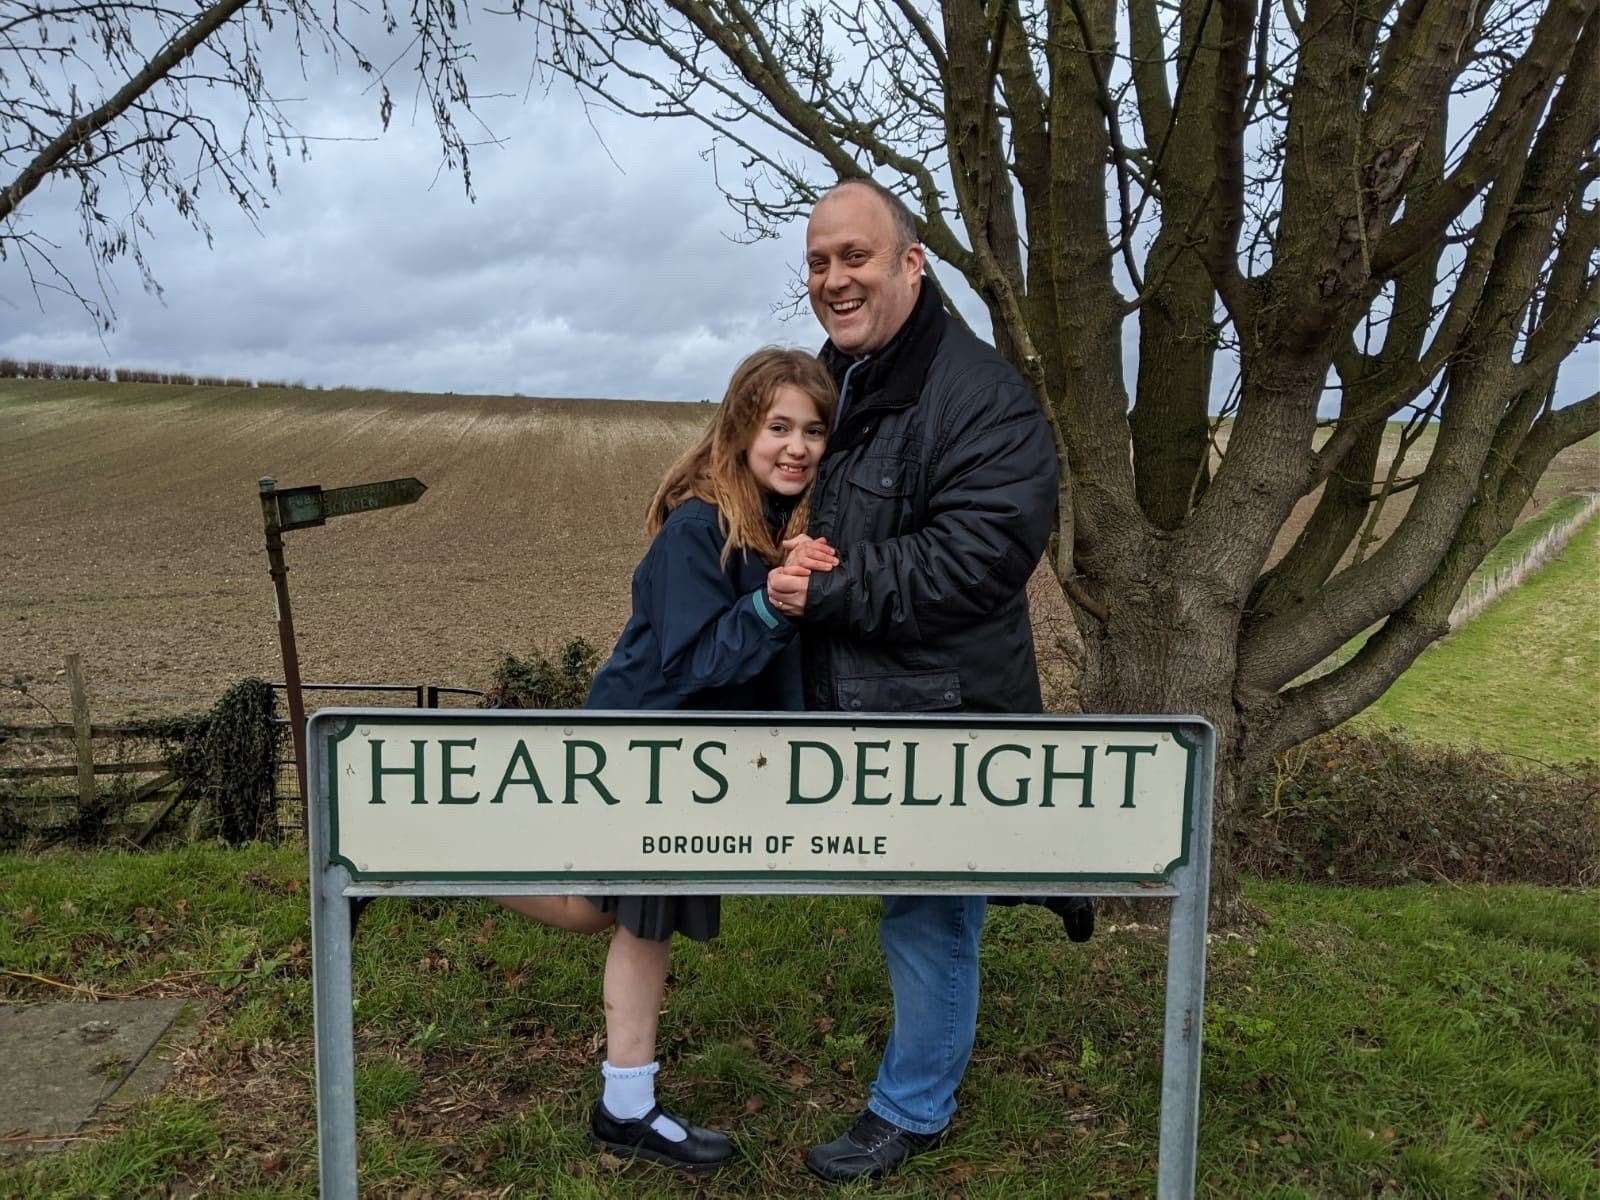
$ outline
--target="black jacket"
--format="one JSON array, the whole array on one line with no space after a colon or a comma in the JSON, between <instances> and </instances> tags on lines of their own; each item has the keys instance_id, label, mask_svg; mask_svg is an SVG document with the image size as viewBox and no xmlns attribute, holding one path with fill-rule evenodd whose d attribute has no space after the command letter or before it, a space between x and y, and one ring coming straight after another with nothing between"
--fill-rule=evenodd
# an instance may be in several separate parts
<instances>
[{"instance_id":1,"label":"black jacket","mask_svg":"<svg viewBox=\"0 0 1600 1200\"><path fill-rule=\"evenodd\" d=\"M884 712L954 710L1037 713L1041 702L1025 589L1055 523L1058 464L1048 423L1023 379L995 350L947 318L936 286L924 278L917 306L890 344L855 369L812 496L811 533L828 539L842 557L838 569L810 576L802 636L807 709ZM821 354L839 383L853 363L828 343Z\"/></svg>"}]
</instances>

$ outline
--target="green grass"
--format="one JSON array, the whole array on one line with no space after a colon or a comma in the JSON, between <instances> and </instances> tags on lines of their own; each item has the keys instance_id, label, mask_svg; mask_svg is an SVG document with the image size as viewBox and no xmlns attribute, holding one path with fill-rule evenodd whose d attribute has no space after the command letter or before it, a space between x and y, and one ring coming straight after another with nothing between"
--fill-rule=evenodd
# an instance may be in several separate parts
<instances>
[{"instance_id":1,"label":"green grass","mask_svg":"<svg viewBox=\"0 0 1600 1200\"><path fill-rule=\"evenodd\" d=\"M1554 500L1529 519L1511 530L1486 556L1474 573L1472 579L1473 583L1486 579L1507 568L1531 548L1534 542L1551 529L1576 516L1588 500L1587 495L1571 494Z\"/></svg>"},{"instance_id":2,"label":"green grass","mask_svg":"<svg viewBox=\"0 0 1600 1200\"><path fill-rule=\"evenodd\" d=\"M1119 927L1078 948L1040 910L995 910L985 937L981 1034L951 1142L881 1189L823 1189L803 1172L799 1155L861 1105L890 1016L871 899L729 899L720 941L679 948L661 1039L665 1101L733 1132L743 1152L734 1165L699 1187L653 1168L615 1169L587 1148L581 1126L596 1089L599 971L605 943L538 929L477 902L378 901L363 919L357 944L358 1101L364 1195L436 1195L466 1192L560 1197L751 1196L1138 1196L1154 1190L1164 937L1150 928ZM1256 885L1249 892L1265 920L1246 937L1218 937L1211 954L1199 1190L1209 1197L1600 1197L1600 1100L1595 1089L1600 897L1529 888L1415 888L1375 891ZM213 1196L313 1196L315 1189L303 852L190 848L168 854L0 858L0 999L32 1003L68 994L17 972L113 994L187 991L215 1003L192 1062L161 1098L119 1114L111 1131L68 1152L0 1168L0 1196L153 1196L169 1186Z\"/></svg>"},{"instance_id":3,"label":"green grass","mask_svg":"<svg viewBox=\"0 0 1600 1200\"><path fill-rule=\"evenodd\" d=\"M1595 585L1600 578L1600 519L1594 519L1579 532L1556 559L1467 624L1427 650L1359 720L1400 725L1419 738L1458 744L1478 744L1551 763L1596 756L1600 713L1600 608Z\"/></svg>"}]
</instances>

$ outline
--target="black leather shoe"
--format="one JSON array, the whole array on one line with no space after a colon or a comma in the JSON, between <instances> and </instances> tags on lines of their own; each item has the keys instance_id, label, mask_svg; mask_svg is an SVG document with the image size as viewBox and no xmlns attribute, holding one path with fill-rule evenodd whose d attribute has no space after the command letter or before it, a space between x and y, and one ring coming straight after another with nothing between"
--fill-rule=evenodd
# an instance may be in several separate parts
<instances>
[{"instance_id":1,"label":"black leather shoe","mask_svg":"<svg viewBox=\"0 0 1600 1200\"><path fill-rule=\"evenodd\" d=\"M1038 904L1060 917L1069 940L1075 943L1083 943L1091 939L1095 926L1094 900L1085 896L1003 896L988 898L991 906L1015 906L1025 904Z\"/></svg>"},{"instance_id":2,"label":"black leather shoe","mask_svg":"<svg viewBox=\"0 0 1600 1200\"><path fill-rule=\"evenodd\" d=\"M1044 902L1045 907L1060 917L1069 940L1075 943L1087 942L1093 935L1095 927L1095 910L1092 898L1081 896L1056 896L1047 898Z\"/></svg>"},{"instance_id":3,"label":"black leather shoe","mask_svg":"<svg viewBox=\"0 0 1600 1200\"><path fill-rule=\"evenodd\" d=\"M711 1172L729 1160L735 1153L731 1140L720 1132L694 1125L681 1117L664 1112L658 1104L641 1118L624 1120L613 1117L598 1101L591 1114L590 1129L592 1141L616 1154L648 1160L695 1172ZM655 1131L650 1125L657 1116L666 1116L685 1130L688 1136L682 1141L674 1141Z\"/></svg>"},{"instance_id":4,"label":"black leather shoe","mask_svg":"<svg viewBox=\"0 0 1600 1200\"><path fill-rule=\"evenodd\" d=\"M903 1129L868 1110L861 1113L847 1132L833 1141L811 1148L806 1155L806 1166L813 1174L832 1182L882 1178L896 1170L912 1156L935 1147L943 1140L944 1132L919 1134Z\"/></svg>"}]
</instances>

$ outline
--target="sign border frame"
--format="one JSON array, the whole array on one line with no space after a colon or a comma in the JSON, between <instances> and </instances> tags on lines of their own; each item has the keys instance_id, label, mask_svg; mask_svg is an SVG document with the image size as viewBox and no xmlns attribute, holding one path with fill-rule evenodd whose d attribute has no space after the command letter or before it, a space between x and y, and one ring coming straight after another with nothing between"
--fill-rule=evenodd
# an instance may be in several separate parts
<instances>
[{"instance_id":1,"label":"sign border frame","mask_svg":"<svg viewBox=\"0 0 1600 1200\"><path fill-rule=\"evenodd\" d=\"M1202 745L1213 728L1203 717L1113 717L1066 714L987 714L965 713L854 714L827 712L741 712L702 710L559 710L383 709L332 707L318 710L308 721L314 763L326 769L325 788L329 821L329 862L344 867L352 882L371 885L422 881L563 883L559 891L591 891L590 884L665 884L706 881L726 890L759 891L762 881L818 885L952 881L950 872L770 870L584 871L460 871L414 872L365 870L340 851L338 749L363 720L394 725L459 724L469 712L475 722L552 726L568 723L591 724L601 717L607 725L693 725L826 726L849 730L942 726L958 729L1124 730L1134 728L1170 734L1186 755L1181 841L1178 855L1157 872L971 872L973 884L995 883L1006 887L1084 883L1167 884L1175 872L1190 864Z\"/></svg>"}]
</instances>

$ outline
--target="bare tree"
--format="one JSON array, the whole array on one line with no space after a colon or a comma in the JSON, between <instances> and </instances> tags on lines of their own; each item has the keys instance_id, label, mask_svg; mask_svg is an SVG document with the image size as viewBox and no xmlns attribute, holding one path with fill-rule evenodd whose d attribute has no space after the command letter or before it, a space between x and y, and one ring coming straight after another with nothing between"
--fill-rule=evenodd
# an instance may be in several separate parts
<instances>
[{"instance_id":1,"label":"bare tree","mask_svg":"<svg viewBox=\"0 0 1600 1200\"><path fill-rule=\"evenodd\" d=\"M1360 713L1437 637L1472 570L1514 521L1555 452L1600 428L1600 394L1556 409L1556 371L1600 316L1597 126L1600 122L1600 16L1591 0L1127 0L814 0L518 1L517 12L540 27L542 60L597 103L647 119L682 118L705 127L725 193L753 236L771 236L836 179L874 174L908 197L929 252L966 279L989 310L997 344L1031 382L1052 420L1061 454L1061 527L1052 560L1084 642L1082 704L1096 712L1201 712L1220 731L1220 820L1245 779L1275 754ZM1398 416L1435 425L1434 451L1408 475L1380 465L1383 434ZM1409 490L1409 509L1381 545L1371 538L1373 510ZM1281 559L1271 553L1297 502L1316 494L1314 514ZM1353 659L1307 682L1303 679L1349 640L1377 626ZM1139 368L1131 390L1122 365L1124 325L1137 322ZM1210 414L1213 376L1236 378L1221 428Z\"/></svg>"},{"instance_id":2,"label":"bare tree","mask_svg":"<svg viewBox=\"0 0 1600 1200\"><path fill-rule=\"evenodd\" d=\"M311 0L203 0L185 4L162 0L0 0L0 260L15 259L37 289L64 291L108 328L113 314L103 270L123 257L133 260L147 289L159 291L143 249L151 206L167 204L210 240L201 204L213 189L254 215L275 183L280 159L307 153L308 143L269 88L265 45L276 34L304 61L311 54L349 55L360 69L377 77L377 105L385 127L394 106L385 76L347 35L348 21L368 11L359 4L324 4ZM444 164L461 171L470 195L469 146L456 125L457 110L470 105L463 67L469 51L456 37L458 9L447 0L415 0L403 23L384 0L376 16L391 35L405 24L413 34L406 50L439 133ZM54 177L75 188L79 231L99 285L86 289L60 261L61 246L26 224L22 204L38 187Z\"/></svg>"}]
</instances>

